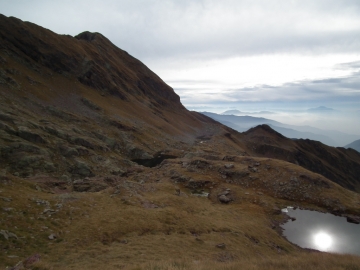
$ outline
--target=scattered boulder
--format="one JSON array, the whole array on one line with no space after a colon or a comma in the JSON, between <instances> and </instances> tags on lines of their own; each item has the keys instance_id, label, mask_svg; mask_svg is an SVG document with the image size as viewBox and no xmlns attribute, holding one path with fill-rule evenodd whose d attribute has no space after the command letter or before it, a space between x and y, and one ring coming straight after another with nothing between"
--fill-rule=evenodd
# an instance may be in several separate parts
<instances>
[{"instance_id":1,"label":"scattered boulder","mask_svg":"<svg viewBox=\"0 0 360 270\"><path fill-rule=\"evenodd\" d=\"M234 164L226 164L223 166L227 169L231 169L234 168Z\"/></svg>"},{"instance_id":2,"label":"scattered boulder","mask_svg":"<svg viewBox=\"0 0 360 270\"><path fill-rule=\"evenodd\" d=\"M227 204L233 200L231 199L225 195L222 195L218 197L220 202L223 203Z\"/></svg>"},{"instance_id":3,"label":"scattered boulder","mask_svg":"<svg viewBox=\"0 0 360 270\"><path fill-rule=\"evenodd\" d=\"M78 153L77 149L69 147L65 145L61 145L59 148L60 152L64 157L79 156L79 151Z\"/></svg>"},{"instance_id":4,"label":"scattered boulder","mask_svg":"<svg viewBox=\"0 0 360 270\"><path fill-rule=\"evenodd\" d=\"M190 179L187 184L187 187L191 189L200 189L205 187L206 185L211 184L211 182L207 180L201 180L197 181L192 179Z\"/></svg>"},{"instance_id":5,"label":"scattered boulder","mask_svg":"<svg viewBox=\"0 0 360 270\"><path fill-rule=\"evenodd\" d=\"M275 206L275 208L274 206L272 210L273 214L278 215L282 213L281 209Z\"/></svg>"},{"instance_id":6,"label":"scattered boulder","mask_svg":"<svg viewBox=\"0 0 360 270\"><path fill-rule=\"evenodd\" d=\"M226 190L218 194L218 198L219 197L223 195L226 196L230 194L230 190Z\"/></svg>"},{"instance_id":7,"label":"scattered boulder","mask_svg":"<svg viewBox=\"0 0 360 270\"><path fill-rule=\"evenodd\" d=\"M24 260L23 263L24 267L27 268L32 267L30 266L37 262L40 261L41 257L39 254L35 254L31 256Z\"/></svg>"},{"instance_id":8,"label":"scattered boulder","mask_svg":"<svg viewBox=\"0 0 360 270\"><path fill-rule=\"evenodd\" d=\"M97 192L105 189L109 187L110 186L100 179L93 179L91 180L87 178L84 179L79 180L75 180L73 183L73 190L77 192Z\"/></svg>"},{"instance_id":9,"label":"scattered boulder","mask_svg":"<svg viewBox=\"0 0 360 270\"><path fill-rule=\"evenodd\" d=\"M223 243L219 244L217 244L216 247L221 249L225 249L226 247L227 246Z\"/></svg>"},{"instance_id":10,"label":"scattered boulder","mask_svg":"<svg viewBox=\"0 0 360 270\"><path fill-rule=\"evenodd\" d=\"M6 240L8 240L10 238L14 238L18 239L17 235L13 233L6 230L0 230L0 234L3 235Z\"/></svg>"},{"instance_id":11,"label":"scattered boulder","mask_svg":"<svg viewBox=\"0 0 360 270\"><path fill-rule=\"evenodd\" d=\"M356 224L360 224L360 217L358 216L348 215L350 216L346 216L347 220L347 222Z\"/></svg>"},{"instance_id":12,"label":"scattered boulder","mask_svg":"<svg viewBox=\"0 0 360 270\"><path fill-rule=\"evenodd\" d=\"M53 233L49 235L48 238L49 240L53 240L57 238L57 236Z\"/></svg>"},{"instance_id":13,"label":"scattered boulder","mask_svg":"<svg viewBox=\"0 0 360 270\"><path fill-rule=\"evenodd\" d=\"M38 134L24 129L20 129L17 135L23 139L24 139L30 142L37 143L45 144L47 142Z\"/></svg>"},{"instance_id":14,"label":"scattered boulder","mask_svg":"<svg viewBox=\"0 0 360 270\"><path fill-rule=\"evenodd\" d=\"M5 202L11 202L12 200L12 198L2 197L0 195L0 199L4 201Z\"/></svg>"},{"instance_id":15,"label":"scattered boulder","mask_svg":"<svg viewBox=\"0 0 360 270\"><path fill-rule=\"evenodd\" d=\"M69 171L71 174L78 175L84 177L94 176L94 175L91 170L89 166L85 163L81 161L76 161L76 163L72 166L70 167Z\"/></svg>"}]
</instances>

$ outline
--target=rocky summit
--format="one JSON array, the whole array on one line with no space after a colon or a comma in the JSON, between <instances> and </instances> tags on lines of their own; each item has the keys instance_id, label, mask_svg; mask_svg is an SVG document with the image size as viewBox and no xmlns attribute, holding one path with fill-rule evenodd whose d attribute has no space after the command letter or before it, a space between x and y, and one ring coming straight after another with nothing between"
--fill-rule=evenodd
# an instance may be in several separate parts
<instances>
[{"instance_id":1,"label":"rocky summit","mask_svg":"<svg viewBox=\"0 0 360 270\"><path fill-rule=\"evenodd\" d=\"M116 46L100 33L83 32L76 36L60 35L32 23L0 15L0 266L4 269L303 269L359 269L360 258L356 256L329 254L301 248L289 242L281 234L281 224L289 218L279 210L288 205L342 215L352 221L358 221L360 214L360 153L350 149L328 147L318 142L307 140L290 140L266 126L259 126L241 134L197 112L188 111L181 103L179 96L144 64Z\"/></svg>"}]
</instances>

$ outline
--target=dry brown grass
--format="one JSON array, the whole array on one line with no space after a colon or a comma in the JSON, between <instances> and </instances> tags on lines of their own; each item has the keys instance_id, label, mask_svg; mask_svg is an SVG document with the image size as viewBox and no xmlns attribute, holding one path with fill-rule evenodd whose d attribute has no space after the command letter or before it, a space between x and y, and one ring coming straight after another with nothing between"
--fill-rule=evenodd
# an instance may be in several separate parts
<instances>
[{"instance_id":1,"label":"dry brown grass","mask_svg":"<svg viewBox=\"0 0 360 270\"><path fill-rule=\"evenodd\" d=\"M225 263L204 261L183 261L161 262L159 263L153 262L143 265L135 267L127 267L123 269L133 269L159 270L196 269L225 270L246 269L252 270L265 269L269 270L290 269L320 269L338 270L342 269L355 270L360 269L360 258L355 256L314 253L311 254L307 253L302 253L295 256L278 256L267 258L260 258L256 259L252 258L245 258L232 262Z\"/></svg>"},{"instance_id":2,"label":"dry brown grass","mask_svg":"<svg viewBox=\"0 0 360 270\"><path fill-rule=\"evenodd\" d=\"M34 183L14 178L10 184L2 184L0 188L2 196L13 198L11 202L0 202L1 206L12 207L16 209L12 214L2 212L1 228L11 231L18 235L19 239L8 242L1 238L0 242L4 251L0 256L1 267L14 265L20 260L36 253L41 253L41 261L34 265L34 269L188 269L359 269L360 258L355 256L338 255L306 252L291 244L272 228L273 220L281 220L282 217L271 214L272 207L290 204L286 201L266 195L258 196L253 189L219 182L213 189L217 190L227 187L237 196L233 203L226 205L206 198L193 196L188 189L181 187L181 196L175 195L175 189L180 184L175 184L154 169L144 169L143 174L148 176L147 184L138 184L136 179L141 179L138 174L127 180L128 189L123 185L120 194L111 197L112 192L110 188L101 192L88 193L53 194L36 190ZM64 204L58 213L49 216L41 214L45 207L34 203L33 198L49 201L52 209L56 203ZM46 237L51 233L55 233L58 238L53 242ZM215 246L222 243L227 246L223 249ZM154 204L159 208L146 208ZM20 256L15 259L9 255ZM23 209L27 209L25 215Z\"/></svg>"}]
</instances>

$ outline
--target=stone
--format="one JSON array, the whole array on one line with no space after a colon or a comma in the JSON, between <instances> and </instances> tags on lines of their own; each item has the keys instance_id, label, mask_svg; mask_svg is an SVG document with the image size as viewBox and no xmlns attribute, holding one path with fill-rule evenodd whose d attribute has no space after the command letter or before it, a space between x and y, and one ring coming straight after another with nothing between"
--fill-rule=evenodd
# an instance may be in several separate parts
<instances>
[{"instance_id":1,"label":"stone","mask_svg":"<svg viewBox=\"0 0 360 270\"><path fill-rule=\"evenodd\" d=\"M217 244L216 247L221 249L225 249L226 247L227 246L223 243L219 244Z\"/></svg>"},{"instance_id":2,"label":"stone","mask_svg":"<svg viewBox=\"0 0 360 270\"><path fill-rule=\"evenodd\" d=\"M65 175L60 176L59 180L67 182L70 182L71 180L71 178L67 175L63 174Z\"/></svg>"},{"instance_id":3,"label":"stone","mask_svg":"<svg viewBox=\"0 0 360 270\"><path fill-rule=\"evenodd\" d=\"M114 168L110 170L110 172L112 175L121 176L125 175L125 172L122 170L118 168Z\"/></svg>"},{"instance_id":4,"label":"stone","mask_svg":"<svg viewBox=\"0 0 360 270\"><path fill-rule=\"evenodd\" d=\"M0 197L0 199L1 199L6 202L11 202L12 200L12 198L2 197Z\"/></svg>"},{"instance_id":5,"label":"stone","mask_svg":"<svg viewBox=\"0 0 360 270\"><path fill-rule=\"evenodd\" d=\"M226 196L230 194L230 191L226 190L218 194L218 197L222 196L222 195Z\"/></svg>"},{"instance_id":6,"label":"stone","mask_svg":"<svg viewBox=\"0 0 360 270\"><path fill-rule=\"evenodd\" d=\"M94 175L91 170L89 166L85 163L80 161L76 161L76 163L72 166L71 167L69 171L70 173L84 177L94 176Z\"/></svg>"},{"instance_id":7,"label":"stone","mask_svg":"<svg viewBox=\"0 0 360 270\"><path fill-rule=\"evenodd\" d=\"M258 169L252 166L249 166L249 171L254 172L258 172Z\"/></svg>"},{"instance_id":8,"label":"stone","mask_svg":"<svg viewBox=\"0 0 360 270\"><path fill-rule=\"evenodd\" d=\"M221 195L220 197L219 195L219 200L221 203L225 203L226 204L232 201L233 200L229 198L225 195Z\"/></svg>"},{"instance_id":9,"label":"stone","mask_svg":"<svg viewBox=\"0 0 360 270\"><path fill-rule=\"evenodd\" d=\"M0 230L0 234L3 235L6 240L8 240L10 238L14 238L18 239L17 235L13 233L6 230Z\"/></svg>"},{"instance_id":10,"label":"stone","mask_svg":"<svg viewBox=\"0 0 360 270\"><path fill-rule=\"evenodd\" d=\"M40 261L41 256L39 254L35 254L29 257L25 260L24 259L23 265L24 263L25 268L30 268L31 266L32 265L37 262Z\"/></svg>"},{"instance_id":11,"label":"stone","mask_svg":"<svg viewBox=\"0 0 360 270\"><path fill-rule=\"evenodd\" d=\"M355 216L349 215L350 216L346 216L347 220L347 222L356 224L360 224L360 218L359 216Z\"/></svg>"},{"instance_id":12,"label":"stone","mask_svg":"<svg viewBox=\"0 0 360 270\"><path fill-rule=\"evenodd\" d=\"M43 214L52 214L56 212L55 210L48 208L46 208L43 212Z\"/></svg>"},{"instance_id":13,"label":"stone","mask_svg":"<svg viewBox=\"0 0 360 270\"><path fill-rule=\"evenodd\" d=\"M234 164L226 164L223 166L227 169L231 169L234 168Z\"/></svg>"},{"instance_id":14,"label":"stone","mask_svg":"<svg viewBox=\"0 0 360 270\"><path fill-rule=\"evenodd\" d=\"M70 147L69 147L65 145L61 145L59 148L60 152L64 157L79 156L79 153L77 149Z\"/></svg>"},{"instance_id":15,"label":"stone","mask_svg":"<svg viewBox=\"0 0 360 270\"><path fill-rule=\"evenodd\" d=\"M53 240L57 238L55 234L54 235L53 233L49 235L48 238L49 240Z\"/></svg>"},{"instance_id":16,"label":"stone","mask_svg":"<svg viewBox=\"0 0 360 270\"><path fill-rule=\"evenodd\" d=\"M31 131L24 129L19 128L21 129L18 132L18 136L30 142L37 143L45 144L46 142L39 134L31 132Z\"/></svg>"}]
</instances>

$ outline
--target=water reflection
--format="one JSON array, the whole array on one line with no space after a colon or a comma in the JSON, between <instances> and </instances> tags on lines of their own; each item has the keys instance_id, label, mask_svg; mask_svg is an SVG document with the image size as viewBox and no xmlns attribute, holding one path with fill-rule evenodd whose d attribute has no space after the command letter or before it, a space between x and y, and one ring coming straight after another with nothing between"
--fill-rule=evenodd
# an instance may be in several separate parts
<instances>
[{"instance_id":1,"label":"water reflection","mask_svg":"<svg viewBox=\"0 0 360 270\"><path fill-rule=\"evenodd\" d=\"M351 223L348 223L344 217L340 217L327 213L322 213L314 211L287 208L282 212L286 212L294 220L290 220L281 227L284 228L283 235L290 241L304 248L316 249L321 251L341 253L347 253L360 255L360 225Z\"/></svg>"},{"instance_id":2,"label":"water reflection","mask_svg":"<svg viewBox=\"0 0 360 270\"><path fill-rule=\"evenodd\" d=\"M313 240L314 244L318 247L319 250L325 251L332 246L333 242L333 238L329 233L323 232L319 232L315 234L314 233Z\"/></svg>"}]
</instances>

